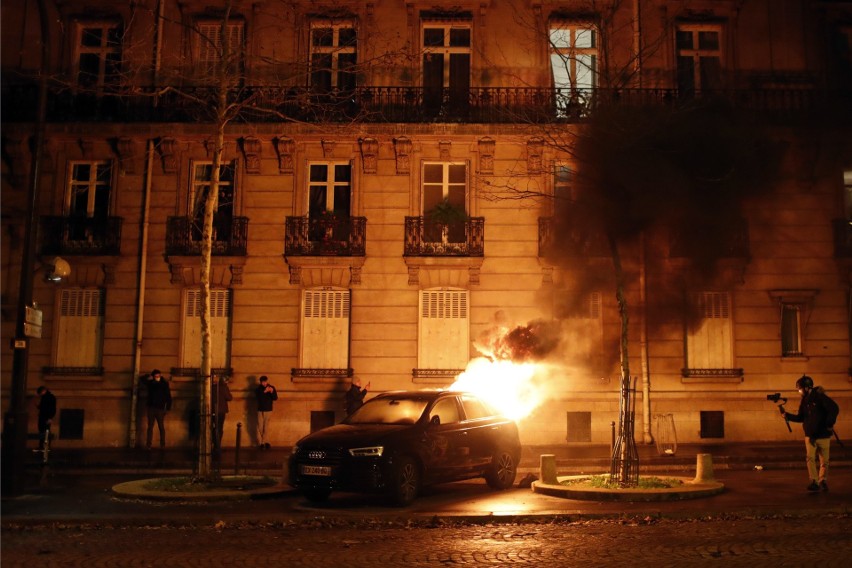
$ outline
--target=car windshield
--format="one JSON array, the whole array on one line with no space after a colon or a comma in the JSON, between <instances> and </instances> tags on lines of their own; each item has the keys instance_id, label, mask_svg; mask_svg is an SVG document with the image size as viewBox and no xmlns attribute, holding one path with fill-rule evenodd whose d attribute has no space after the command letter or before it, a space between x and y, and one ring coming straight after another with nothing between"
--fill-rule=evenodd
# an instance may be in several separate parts
<instances>
[{"instance_id":1,"label":"car windshield","mask_svg":"<svg viewBox=\"0 0 852 568\"><path fill-rule=\"evenodd\" d=\"M415 424L420 418L429 401L421 399L412 399L383 397L370 400L366 403L347 419L348 424L364 424L368 423L391 424Z\"/></svg>"}]
</instances>

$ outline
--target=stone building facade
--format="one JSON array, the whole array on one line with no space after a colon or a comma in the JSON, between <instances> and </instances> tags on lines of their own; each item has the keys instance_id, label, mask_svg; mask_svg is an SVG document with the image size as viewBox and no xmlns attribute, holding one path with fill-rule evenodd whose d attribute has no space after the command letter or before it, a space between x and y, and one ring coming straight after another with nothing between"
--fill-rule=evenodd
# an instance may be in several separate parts
<instances>
[{"instance_id":1,"label":"stone building facade","mask_svg":"<svg viewBox=\"0 0 852 568\"><path fill-rule=\"evenodd\" d=\"M258 1L209 2L46 0L49 57L43 68L38 2L6 2L3 11L2 328L4 340L14 337L32 165L37 162L36 275L32 299L43 313L42 337L29 339L28 394L44 383L59 397L59 439L66 446L120 446L139 441L144 425L140 379L154 367L165 371L176 402L168 419L168 445L190 446L197 429L199 354L200 203L210 189L217 65L225 60L228 98L238 111L227 121L214 233L211 275L213 368L229 379L234 397L223 444L233 445L237 421L253 432L253 389L262 374L280 390L272 439L281 446L343 417L342 394L356 375L377 391L447 387L496 331L555 321L565 334L547 361L547 400L520 423L524 443L608 444L619 412L619 311L610 279L594 280L591 264L611 265L605 254L584 248L584 263L563 263L547 251L572 248L553 228L560 202L583 171L568 143L605 104L670 106L715 95L755 115L765 115L787 151L772 191L744 204L744 236L709 276L698 277L685 267L671 236L652 229L623 246L629 311L630 368L637 384L637 441L742 442L794 439L765 395L786 390L795 402L794 380L806 372L850 409L850 293L852 153L849 114L852 3L809 0L491 0ZM37 160L31 143L38 127L37 80L41 68L48 78L43 158ZM44 281L45 266L57 255L70 262L71 274L59 282ZM11 397L12 349L1 351L4 411ZM828 121L812 117L839 109Z\"/></svg>"}]
</instances>

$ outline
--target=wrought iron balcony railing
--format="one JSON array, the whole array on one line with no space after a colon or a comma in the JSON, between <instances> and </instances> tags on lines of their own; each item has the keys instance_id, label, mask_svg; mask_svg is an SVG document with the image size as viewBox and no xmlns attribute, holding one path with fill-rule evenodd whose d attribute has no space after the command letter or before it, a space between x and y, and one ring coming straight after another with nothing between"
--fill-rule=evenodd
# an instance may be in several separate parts
<instances>
[{"instance_id":1,"label":"wrought iron balcony railing","mask_svg":"<svg viewBox=\"0 0 852 568\"><path fill-rule=\"evenodd\" d=\"M845 219L836 219L832 221L833 226L834 244L834 256L837 258L848 258L852 257L852 220L843 218Z\"/></svg>"},{"instance_id":2,"label":"wrought iron balcony railing","mask_svg":"<svg viewBox=\"0 0 852 568\"><path fill-rule=\"evenodd\" d=\"M540 217L539 222L539 257L545 258L558 257L608 257L612 255L608 244L602 235L596 237L582 234L578 231L574 231L567 227L561 227L553 217Z\"/></svg>"},{"instance_id":3,"label":"wrought iron balcony railing","mask_svg":"<svg viewBox=\"0 0 852 568\"><path fill-rule=\"evenodd\" d=\"M364 256L366 239L366 217L328 216L317 218L291 216L285 219L285 255L292 256Z\"/></svg>"},{"instance_id":4,"label":"wrought iron balcony railing","mask_svg":"<svg viewBox=\"0 0 852 568\"><path fill-rule=\"evenodd\" d=\"M247 252L247 239L248 217L233 217L231 218L221 218L214 221L212 245L211 254L218 256L245 256ZM201 227L194 219L187 217L169 217L167 221L166 244L166 255L191 256L201 254Z\"/></svg>"},{"instance_id":5,"label":"wrought iron balcony railing","mask_svg":"<svg viewBox=\"0 0 852 568\"><path fill-rule=\"evenodd\" d=\"M308 88L269 86L241 86L229 89L229 103L236 103L240 110L234 122L279 122L284 118L313 122L418 123L422 122L481 123L527 123L572 122L581 120L598 108L609 105L644 106L677 106L696 99L722 99L737 108L774 114L813 112L848 106L852 92L802 88L736 89L683 93L676 89L602 88L580 90L527 87L474 87L465 91L407 86L363 86L351 90L320 94ZM67 90L49 93L48 120L52 122L213 122L212 106L197 101L215 100L215 88L207 86L195 86L155 95L158 91L151 87L139 87L127 92L106 93L99 96ZM4 84L1 98L4 121L26 122L35 120L37 87L33 84Z\"/></svg>"},{"instance_id":6,"label":"wrought iron balcony railing","mask_svg":"<svg viewBox=\"0 0 852 568\"><path fill-rule=\"evenodd\" d=\"M484 217L470 217L464 220L445 223L430 220L428 217L405 217L405 233L404 256L457 256L480 257L484 255Z\"/></svg>"},{"instance_id":7,"label":"wrought iron balcony railing","mask_svg":"<svg viewBox=\"0 0 852 568\"><path fill-rule=\"evenodd\" d=\"M86 255L91 256L108 255L120 255L122 217L80 217L42 216L40 220L40 250L43 255Z\"/></svg>"}]
</instances>

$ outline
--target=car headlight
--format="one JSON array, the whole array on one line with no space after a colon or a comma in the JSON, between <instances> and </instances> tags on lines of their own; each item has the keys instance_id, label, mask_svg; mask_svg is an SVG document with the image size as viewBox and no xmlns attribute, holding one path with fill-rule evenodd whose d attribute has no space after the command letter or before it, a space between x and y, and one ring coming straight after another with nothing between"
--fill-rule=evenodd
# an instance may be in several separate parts
<instances>
[{"instance_id":1,"label":"car headlight","mask_svg":"<svg viewBox=\"0 0 852 568\"><path fill-rule=\"evenodd\" d=\"M354 457L379 457L383 455L384 446L370 446L372 447L353 448L348 450L350 455Z\"/></svg>"}]
</instances>

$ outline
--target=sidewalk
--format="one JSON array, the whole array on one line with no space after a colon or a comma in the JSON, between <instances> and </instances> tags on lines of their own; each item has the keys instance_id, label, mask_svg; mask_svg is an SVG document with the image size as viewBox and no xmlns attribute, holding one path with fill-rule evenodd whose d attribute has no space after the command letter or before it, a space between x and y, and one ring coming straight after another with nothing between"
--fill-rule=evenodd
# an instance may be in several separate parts
<instances>
[{"instance_id":1,"label":"sidewalk","mask_svg":"<svg viewBox=\"0 0 852 568\"><path fill-rule=\"evenodd\" d=\"M711 454L714 470L783 469L804 468L804 443L798 441L710 444L679 444L675 455L660 455L654 445L636 444L641 471L694 471L698 454ZM49 454L50 466L54 471L77 474L163 474L176 475L192 473L196 459L193 449L187 448L172 448L148 451L140 448L104 448L64 449L56 446ZM538 474L541 454L552 454L556 456L557 472L562 475L608 471L610 466L610 447L597 445L572 446L564 444L548 446L524 446L519 468L519 478L528 473ZM284 475L291 448L283 447L264 450L251 447L240 449L239 454L232 448L224 448L220 466L222 474ZM831 469L852 467L852 448L845 448L834 442L831 448ZM38 456L34 452L30 467L39 467Z\"/></svg>"}]
</instances>

